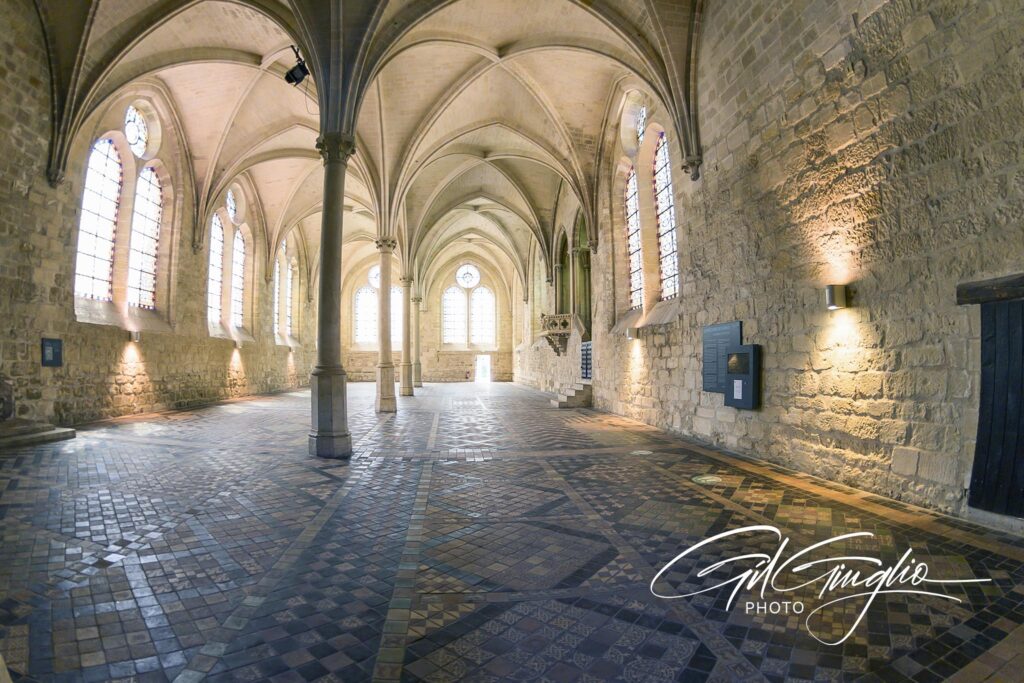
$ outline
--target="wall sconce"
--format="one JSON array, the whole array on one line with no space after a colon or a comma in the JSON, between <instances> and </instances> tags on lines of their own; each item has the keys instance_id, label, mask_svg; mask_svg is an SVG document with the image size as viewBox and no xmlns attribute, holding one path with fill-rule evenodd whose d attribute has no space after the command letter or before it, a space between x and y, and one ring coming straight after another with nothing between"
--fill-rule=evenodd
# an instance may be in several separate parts
<instances>
[{"instance_id":1,"label":"wall sconce","mask_svg":"<svg viewBox=\"0 0 1024 683\"><path fill-rule=\"evenodd\" d=\"M847 307L847 302L846 285L837 284L839 285L827 285L825 288L825 300L826 308L831 311Z\"/></svg>"},{"instance_id":2,"label":"wall sconce","mask_svg":"<svg viewBox=\"0 0 1024 683\"><path fill-rule=\"evenodd\" d=\"M236 349L240 349L242 348L242 344L241 340L237 339L234 339L234 348Z\"/></svg>"},{"instance_id":3,"label":"wall sconce","mask_svg":"<svg viewBox=\"0 0 1024 683\"><path fill-rule=\"evenodd\" d=\"M638 327L626 327L626 336L628 340L633 340L639 338L640 334L640 331Z\"/></svg>"},{"instance_id":4,"label":"wall sconce","mask_svg":"<svg viewBox=\"0 0 1024 683\"><path fill-rule=\"evenodd\" d=\"M136 330L128 332L128 338L129 342L137 343L141 343L141 331Z\"/></svg>"}]
</instances>

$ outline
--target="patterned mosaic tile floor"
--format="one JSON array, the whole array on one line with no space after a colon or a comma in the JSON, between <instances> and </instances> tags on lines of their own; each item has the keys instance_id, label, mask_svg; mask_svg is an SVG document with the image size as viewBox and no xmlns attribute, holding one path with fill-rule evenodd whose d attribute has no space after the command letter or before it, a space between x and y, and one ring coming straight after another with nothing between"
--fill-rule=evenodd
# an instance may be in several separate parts
<instances>
[{"instance_id":1,"label":"patterned mosaic tile floor","mask_svg":"<svg viewBox=\"0 0 1024 683\"><path fill-rule=\"evenodd\" d=\"M14 680L255 681L504 681L940 681L958 675L960 680L1022 680L1024 641L1024 540L937 516L843 486L706 450L626 419L590 411L550 409L547 396L512 385L432 385L401 401L398 415L374 414L371 384L350 385L350 422L359 452L350 463L313 460L305 455L308 392L245 400L193 411L138 417L81 430L77 440L0 454L0 650ZM661 593L709 592L671 601L651 595L650 580L676 555L713 535L753 525L775 527L790 540L788 554L841 533L871 532L839 543L829 554L871 556L893 566L907 548L938 579L990 579L987 583L925 585L935 596L881 593L844 643L824 645L848 632L866 600L845 600L805 620L813 609L849 590L818 597L819 584L787 594L766 593L765 601L800 600L804 614L758 613L756 591L743 591L729 609L730 578L754 564L742 561L705 572L711 564L750 553L773 553L779 542L770 532L736 534L681 558L655 585Z\"/></svg>"}]
</instances>

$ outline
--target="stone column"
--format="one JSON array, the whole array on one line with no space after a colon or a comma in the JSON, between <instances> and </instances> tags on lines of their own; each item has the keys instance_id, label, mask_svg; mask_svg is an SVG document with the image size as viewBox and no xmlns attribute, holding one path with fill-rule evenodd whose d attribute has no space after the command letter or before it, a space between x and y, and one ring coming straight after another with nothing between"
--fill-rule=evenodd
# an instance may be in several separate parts
<instances>
[{"instance_id":1,"label":"stone column","mask_svg":"<svg viewBox=\"0 0 1024 683\"><path fill-rule=\"evenodd\" d=\"M394 388L395 379L391 340L391 272L392 256L397 244L394 238L381 238L376 241L377 248L380 253L380 286L378 292L378 331L379 361L377 366L376 407L377 412L396 412L397 406Z\"/></svg>"},{"instance_id":2,"label":"stone column","mask_svg":"<svg viewBox=\"0 0 1024 683\"><path fill-rule=\"evenodd\" d=\"M576 313L577 294L576 289L576 250L570 247L568 251L569 259L568 267L569 272L563 275L567 278L569 288L567 313L572 314Z\"/></svg>"},{"instance_id":3,"label":"stone column","mask_svg":"<svg viewBox=\"0 0 1024 683\"><path fill-rule=\"evenodd\" d=\"M420 310L422 299L421 297L412 297L413 310L412 314L413 324L413 387L422 387L421 363L420 320Z\"/></svg>"},{"instance_id":4,"label":"stone column","mask_svg":"<svg viewBox=\"0 0 1024 683\"><path fill-rule=\"evenodd\" d=\"M320 270L317 337L317 362L311 373L312 423L309 438L309 451L311 455L327 458L349 458L352 453L352 440L347 424L346 374L341 362L341 304L343 209L344 187L348 160L354 151L354 140L351 136L338 133L324 133L316 143L324 163L324 189L321 234L321 263Z\"/></svg>"},{"instance_id":5,"label":"stone column","mask_svg":"<svg viewBox=\"0 0 1024 683\"><path fill-rule=\"evenodd\" d=\"M401 281L402 287L402 352L400 368L400 396L414 396L411 340L412 338L411 291L413 279L403 277Z\"/></svg>"},{"instance_id":6,"label":"stone column","mask_svg":"<svg viewBox=\"0 0 1024 683\"><path fill-rule=\"evenodd\" d=\"M559 314L567 312L562 310L563 298L563 292L565 287L565 283L561 263L556 263L554 266L554 290L555 298L553 310L553 314Z\"/></svg>"},{"instance_id":7,"label":"stone column","mask_svg":"<svg viewBox=\"0 0 1024 683\"><path fill-rule=\"evenodd\" d=\"M591 309L592 305L591 296L592 290L590 274L591 266L591 252L589 248L583 246L577 254L577 262L579 266L577 273L576 295L577 303L577 314L590 337L592 334L592 314Z\"/></svg>"}]
</instances>

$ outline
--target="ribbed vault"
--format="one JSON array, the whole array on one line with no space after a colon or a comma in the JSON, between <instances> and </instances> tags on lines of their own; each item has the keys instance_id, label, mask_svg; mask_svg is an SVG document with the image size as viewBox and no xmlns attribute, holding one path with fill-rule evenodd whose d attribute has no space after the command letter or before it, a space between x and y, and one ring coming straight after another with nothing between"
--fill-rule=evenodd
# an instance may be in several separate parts
<instances>
[{"instance_id":1,"label":"ribbed vault","mask_svg":"<svg viewBox=\"0 0 1024 683\"><path fill-rule=\"evenodd\" d=\"M355 137L356 151L345 184L346 229L360 237L389 234L398 240L402 275L423 279L436 259L456 244L469 249L484 243L508 260L524 284L533 250L549 268L554 240L566 219L580 212L586 225L593 225L601 175L601 141L615 120L623 81L635 83L673 115L686 157L698 155L688 84L699 4L675 3L671 14L651 0L588 2L577 0L415 0L311 2L307 0L92 0L69 10L55 0L35 0L50 46L55 130L50 177L60 177L69 150L90 135L89 121L116 98L143 82L167 92L187 146L196 216L192 244L203 244L206 219L232 184L242 178L253 190L270 257L281 238L297 228L312 255L318 254L324 178L315 140L332 129ZM282 76L295 62L290 46L298 44L314 74L297 88L286 84Z\"/></svg>"}]
</instances>

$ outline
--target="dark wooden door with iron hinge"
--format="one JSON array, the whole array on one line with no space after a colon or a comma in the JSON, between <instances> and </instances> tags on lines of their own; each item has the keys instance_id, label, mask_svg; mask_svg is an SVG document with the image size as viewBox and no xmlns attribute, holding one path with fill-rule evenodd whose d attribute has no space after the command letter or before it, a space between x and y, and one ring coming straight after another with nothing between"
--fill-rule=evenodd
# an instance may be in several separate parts
<instances>
[{"instance_id":1,"label":"dark wooden door with iron hinge","mask_svg":"<svg viewBox=\"0 0 1024 683\"><path fill-rule=\"evenodd\" d=\"M968 500L970 507L1008 515L1024 516L1024 299L1007 301L989 301L981 304L981 396L977 442Z\"/></svg>"}]
</instances>

